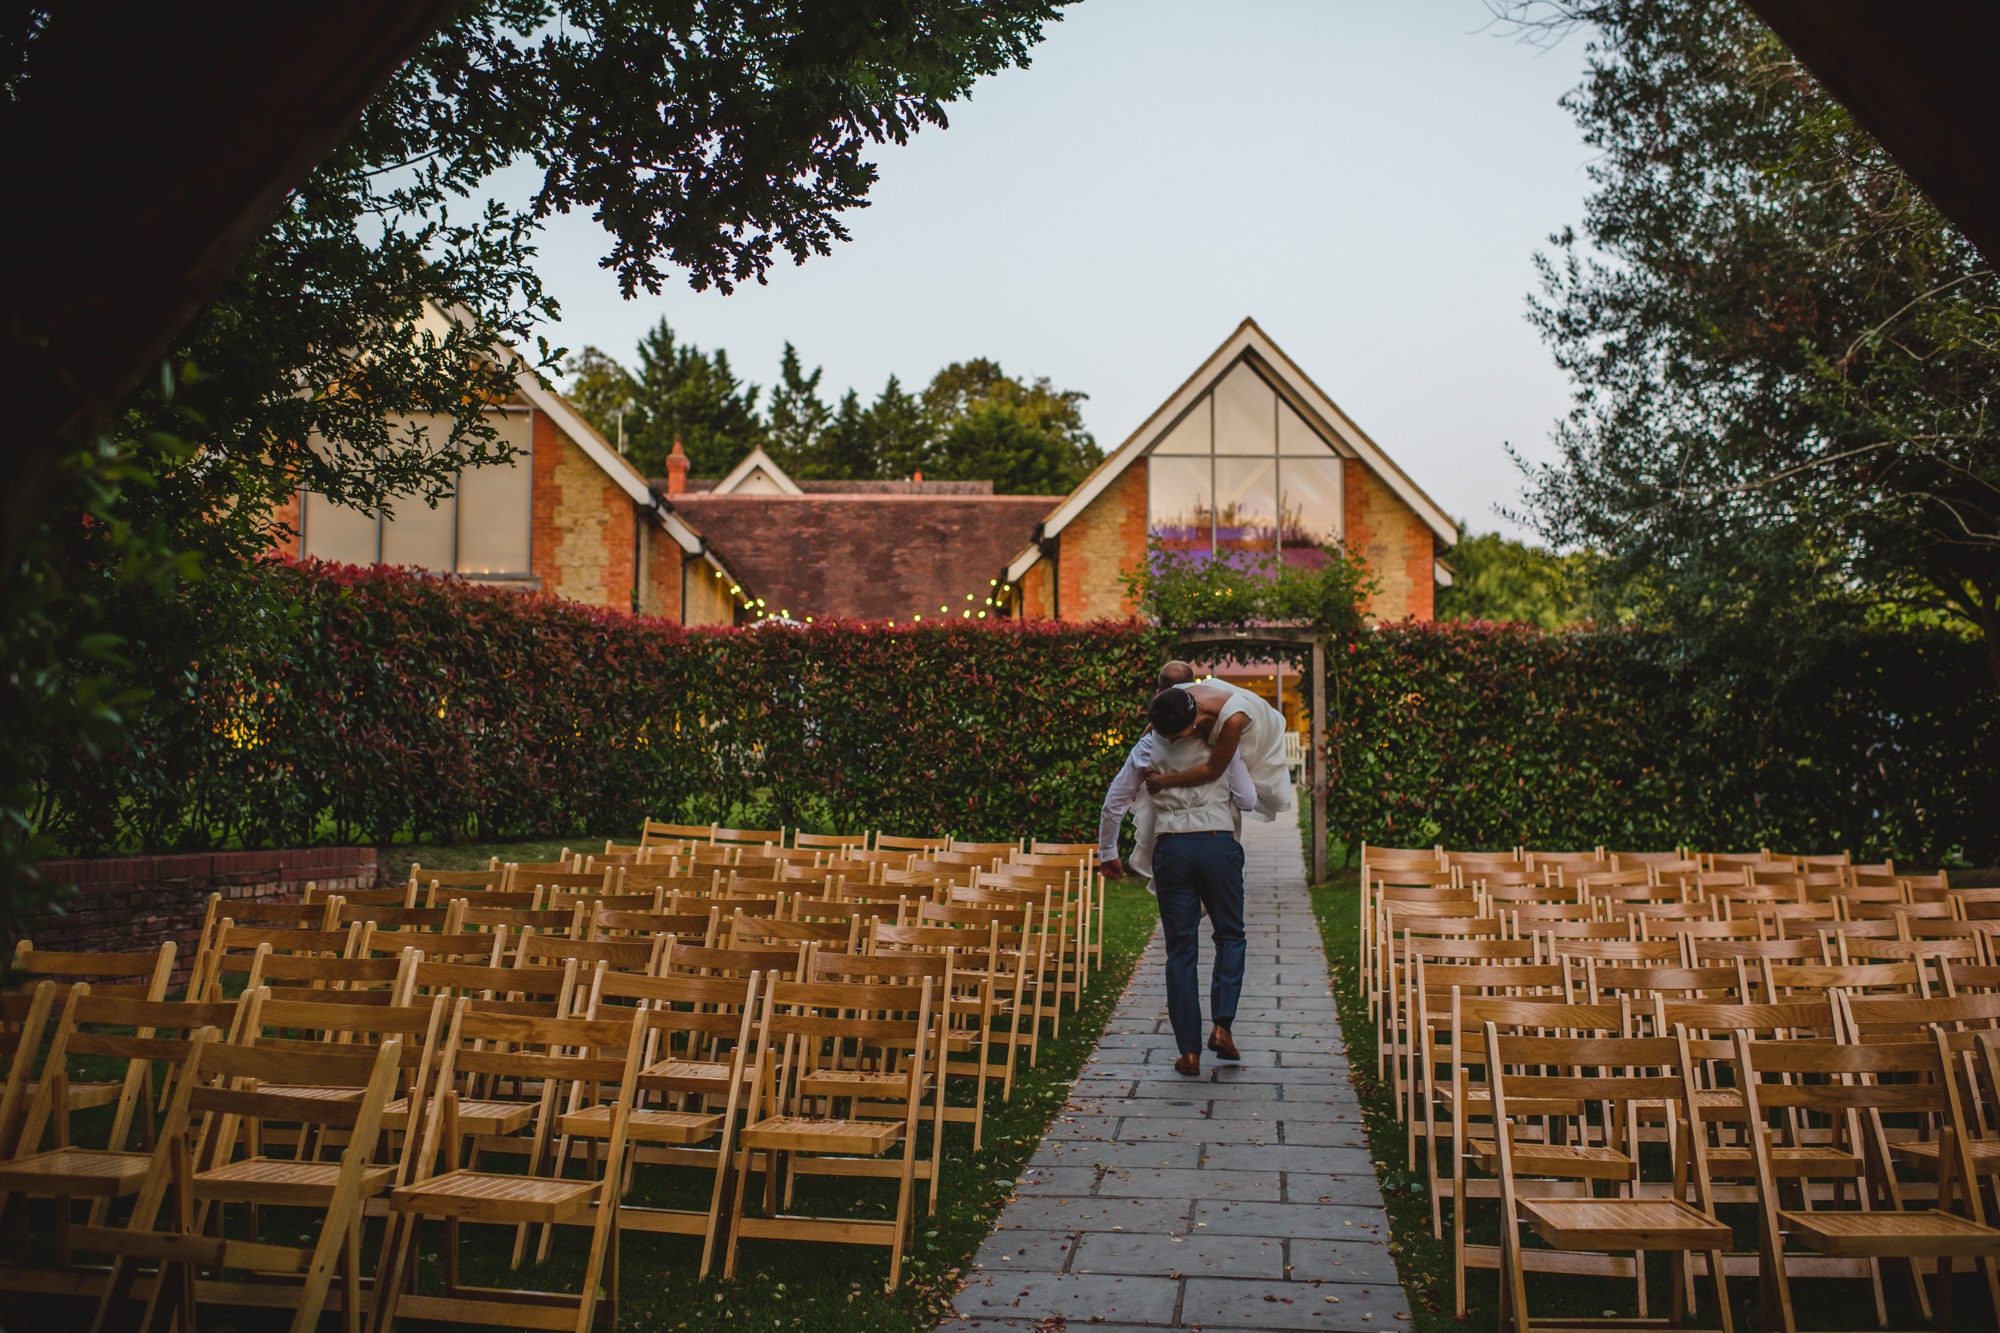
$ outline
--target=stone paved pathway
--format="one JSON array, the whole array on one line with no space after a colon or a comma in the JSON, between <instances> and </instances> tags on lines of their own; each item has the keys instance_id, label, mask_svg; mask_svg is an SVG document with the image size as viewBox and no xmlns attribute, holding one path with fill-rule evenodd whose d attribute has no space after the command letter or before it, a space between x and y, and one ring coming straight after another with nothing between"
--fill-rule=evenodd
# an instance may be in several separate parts
<instances>
[{"instance_id":1,"label":"stone paved pathway","mask_svg":"<svg viewBox=\"0 0 2000 1333\"><path fill-rule=\"evenodd\" d=\"M1276 823L1245 822L1247 977L1234 1031L1244 1061L1218 1065L1206 1052L1200 1080L1177 1076L1164 992L1164 948L1157 933L1096 1050L976 1261L946 1331L1009 1328L1376 1330L1406 1326L1408 1306L1387 1247L1388 1227L1345 1057L1316 924L1311 915L1296 823L1288 817ZM1210 957L1205 921L1201 968L1205 1013Z\"/></svg>"}]
</instances>

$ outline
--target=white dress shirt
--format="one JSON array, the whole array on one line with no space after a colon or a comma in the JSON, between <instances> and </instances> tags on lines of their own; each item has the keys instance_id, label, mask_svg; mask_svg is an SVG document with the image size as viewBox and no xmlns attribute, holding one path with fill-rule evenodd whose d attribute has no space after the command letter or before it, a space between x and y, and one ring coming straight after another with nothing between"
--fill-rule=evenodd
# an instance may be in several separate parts
<instances>
[{"instance_id":1,"label":"white dress shirt","mask_svg":"<svg viewBox=\"0 0 2000 1333\"><path fill-rule=\"evenodd\" d=\"M1133 812L1139 837L1128 868L1150 879L1152 845L1155 834L1156 804L1144 784L1145 776L1152 771L1176 771L1202 762L1207 757L1208 745L1192 737L1188 742L1163 742L1150 730L1135 745L1107 790L1100 818L1099 863L1118 858L1118 837L1126 813ZM1241 758L1234 757L1220 780L1225 787L1232 825L1240 827L1240 812L1254 809L1258 800L1254 784Z\"/></svg>"}]
</instances>

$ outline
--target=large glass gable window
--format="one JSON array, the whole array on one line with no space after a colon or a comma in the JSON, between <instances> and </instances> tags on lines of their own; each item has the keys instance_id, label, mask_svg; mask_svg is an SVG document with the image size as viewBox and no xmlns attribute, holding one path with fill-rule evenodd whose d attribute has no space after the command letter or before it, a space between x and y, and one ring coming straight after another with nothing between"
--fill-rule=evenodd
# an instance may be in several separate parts
<instances>
[{"instance_id":1,"label":"large glass gable window","mask_svg":"<svg viewBox=\"0 0 2000 1333\"><path fill-rule=\"evenodd\" d=\"M1162 546L1208 557L1253 559L1274 553L1287 563L1311 567L1324 562L1321 546L1342 537L1341 461L1328 443L1247 361L1238 361L1155 445L1149 457L1149 535Z\"/></svg>"},{"instance_id":2,"label":"large glass gable window","mask_svg":"<svg viewBox=\"0 0 2000 1333\"><path fill-rule=\"evenodd\" d=\"M527 411L494 411L489 418L502 440L516 451L509 463L462 469L455 492L432 507L419 498L406 496L395 505L393 516L367 513L332 503L314 491L301 496L301 555L342 563L402 565L434 573L456 573L475 578L508 580L531 578L532 414ZM448 439L451 423L438 418L425 421L429 440Z\"/></svg>"}]
</instances>

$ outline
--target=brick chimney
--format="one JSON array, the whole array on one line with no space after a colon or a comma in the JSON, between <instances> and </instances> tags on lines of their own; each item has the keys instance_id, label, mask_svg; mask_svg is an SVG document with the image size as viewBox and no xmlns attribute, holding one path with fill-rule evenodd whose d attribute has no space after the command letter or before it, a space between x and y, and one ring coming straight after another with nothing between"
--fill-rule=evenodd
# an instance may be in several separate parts
<instances>
[{"instance_id":1,"label":"brick chimney","mask_svg":"<svg viewBox=\"0 0 2000 1333\"><path fill-rule=\"evenodd\" d=\"M689 462L684 452L681 439L677 436L674 441L673 449L666 460L669 496L686 493Z\"/></svg>"}]
</instances>

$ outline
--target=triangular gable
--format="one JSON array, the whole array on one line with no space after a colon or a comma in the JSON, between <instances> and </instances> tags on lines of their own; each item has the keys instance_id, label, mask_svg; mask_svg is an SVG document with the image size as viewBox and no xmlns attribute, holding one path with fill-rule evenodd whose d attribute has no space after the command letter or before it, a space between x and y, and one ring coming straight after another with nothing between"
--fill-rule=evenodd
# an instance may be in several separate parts
<instances>
[{"instance_id":1,"label":"triangular gable","mask_svg":"<svg viewBox=\"0 0 2000 1333\"><path fill-rule=\"evenodd\" d=\"M1214 388L1232 366L1247 354L1287 400L1331 444L1339 455L1360 460L1421 518L1445 546L1456 544L1457 523L1410 479L1263 331L1252 318L1245 319L1193 374L1043 520L1041 539L1054 538L1131 465L1150 450L1203 394ZM1038 544L1022 550L1007 567L1008 580L1017 581L1041 556Z\"/></svg>"},{"instance_id":2,"label":"triangular gable","mask_svg":"<svg viewBox=\"0 0 2000 1333\"><path fill-rule=\"evenodd\" d=\"M544 413L564 436L575 445L625 492L638 507L652 515L688 556L706 553L706 542L698 531L685 519L661 503L642 473L612 447L564 397L544 387L532 370L523 366L516 373L516 384L522 394L535 409Z\"/></svg>"},{"instance_id":3,"label":"triangular gable","mask_svg":"<svg viewBox=\"0 0 2000 1333\"><path fill-rule=\"evenodd\" d=\"M755 446L736 466L707 493L714 495L724 495L736 492L761 471L778 489L779 493L796 496L805 493L775 461L759 446Z\"/></svg>"}]
</instances>

